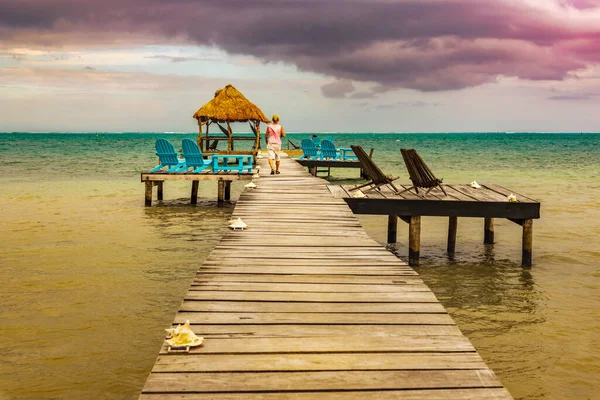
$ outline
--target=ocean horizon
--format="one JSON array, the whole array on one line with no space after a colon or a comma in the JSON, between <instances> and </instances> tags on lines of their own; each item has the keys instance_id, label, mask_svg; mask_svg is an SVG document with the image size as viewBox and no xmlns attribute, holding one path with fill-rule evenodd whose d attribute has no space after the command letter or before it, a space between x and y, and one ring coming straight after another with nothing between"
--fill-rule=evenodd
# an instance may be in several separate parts
<instances>
[{"instance_id":1,"label":"ocean horizon","mask_svg":"<svg viewBox=\"0 0 600 400\"><path fill-rule=\"evenodd\" d=\"M178 149L183 138L195 139L198 132L92 132L0 132L0 203L3 210L0 273L5 292L0 299L0 319L6 338L0 370L0 399L69 399L74 398L137 399L164 339L164 329L169 326L199 267L226 230L227 222L244 183L232 183L232 205L216 208L217 184L201 181L198 205L189 205L189 182L165 182L165 199L144 208L144 188L139 175L157 165L154 144L157 138L168 138ZM483 219L459 217L456 253L452 258L445 253L448 218L423 217L420 265L418 272L505 387L518 399L595 399L600 381L600 322L597 318L600 300L600 132L415 132L411 133L289 132L289 139L297 144L310 135L333 136L337 147L357 145L374 150L373 159L384 173L400 176L400 182L409 182L399 148L415 148L432 170L447 183L494 183L541 202L541 218L533 223L533 268L521 269L521 227L509 221L496 219L494 246L483 245ZM387 217L358 215L358 219L368 234L385 247L387 235ZM408 227L398 224L398 242L387 247L400 258L408 260ZM356 169L334 169L328 180L334 184L361 183Z\"/></svg>"}]
</instances>

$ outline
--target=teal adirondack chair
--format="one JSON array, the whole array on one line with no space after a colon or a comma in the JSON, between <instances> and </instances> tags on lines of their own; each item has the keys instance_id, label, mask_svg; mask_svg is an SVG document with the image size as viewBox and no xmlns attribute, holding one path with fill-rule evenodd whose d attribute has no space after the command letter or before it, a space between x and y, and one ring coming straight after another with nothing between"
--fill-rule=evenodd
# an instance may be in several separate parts
<instances>
[{"instance_id":1,"label":"teal adirondack chair","mask_svg":"<svg viewBox=\"0 0 600 400\"><path fill-rule=\"evenodd\" d=\"M320 152L317 152L316 146L315 145L313 141L309 139L302 139L301 144L301 148L303 152L303 155L298 159L307 159L314 160L319 157L320 157Z\"/></svg>"},{"instance_id":2,"label":"teal adirondack chair","mask_svg":"<svg viewBox=\"0 0 600 400\"><path fill-rule=\"evenodd\" d=\"M186 172L189 168L193 168L193 173L199 173L212 164L212 158L204 159L203 155L200 150L200 149L195 141L185 138L187 139L183 139L182 144L183 153L185 161L185 167L176 172Z\"/></svg>"},{"instance_id":3,"label":"teal adirondack chair","mask_svg":"<svg viewBox=\"0 0 600 400\"><path fill-rule=\"evenodd\" d=\"M338 160L340 155L338 151L336 149L334 143L326 139L321 142L321 154L320 158L321 160L326 159L333 159L331 160L336 161Z\"/></svg>"},{"instance_id":4,"label":"teal adirondack chair","mask_svg":"<svg viewBox=\"0 0 600 400\"><path fill-rule=\"evenodd\" d=\"M185 167L185 163L178 158L178 154L175 150L173 146L168 140L164 139L158 139L155 144L156 150L156 154L159 158L160 164L149 171L152 172L157 172L161 170L165 167L169 167L166 172L176 172L180 169Z\"/></svg>"}]
</instances>

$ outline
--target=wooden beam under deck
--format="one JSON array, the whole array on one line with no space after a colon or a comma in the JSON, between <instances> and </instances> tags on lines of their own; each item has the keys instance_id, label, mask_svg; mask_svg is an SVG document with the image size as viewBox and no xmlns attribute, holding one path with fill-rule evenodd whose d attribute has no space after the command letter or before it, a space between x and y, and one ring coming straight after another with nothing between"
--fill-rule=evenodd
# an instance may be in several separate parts
<instances>
[{"instance_id":1,"label":"wooden beam under deck","mask_svg":"<svg viewBox=\"0 0 600 400\"><path fill-rule=\"evenodd\" d=\"M174 325L189 320L194 331L205 338L203 345L191 349L189 353L171 353L163 345L139 399L307 400L312 399L508 399L512 398L415 271L370 238L362 228L344 200L332 198L325 181L311 176L293 160L282 158L281 175L268 175L269 169L264 167L256 189L245 189L232 214L249 225L245 231L228 231L200 268L174 320Z\"/></svg>"}]
</instances>

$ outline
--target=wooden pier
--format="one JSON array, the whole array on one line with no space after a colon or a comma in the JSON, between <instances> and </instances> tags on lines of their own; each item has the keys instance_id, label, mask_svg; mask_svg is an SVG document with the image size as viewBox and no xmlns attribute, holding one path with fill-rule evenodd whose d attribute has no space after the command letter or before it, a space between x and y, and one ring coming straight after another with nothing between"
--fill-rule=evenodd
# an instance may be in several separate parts
<instances>
[{"instance_id":1,"label":"wooden pier","mask_svg":"<svg viewBox=\"0 0 600 400\"><path fill-rule=\"evenodd\" d=\"M397 220L400 219L409 224L409 265L415 266L419 265L421 216L441 216L449 218L447 250L450 255L455 251L458 217L475 217L484 219L483 230L484 244L494 244L494 218L506 218L522 227L522 266L532 267L533 237L533 220L540 218L540 202L495 184L486 184L477 189L465 184L443 184L447 196L438 188L434 188L424 199L410 191L396 194L387 186L366 193L366 197L360 198L355 197L354 185L328 186L335 198L343 198L355 214L388 215L388 243L396 243ZM400 192L411 187L411 185L402 185L394 183ZM512 202L507 199L510 194L516 195L516 201Z\"/></svg>"},{"instance_id":2,"label":"wooden pier","mask_svg":"<svg viewBox=\"0 0 600 400\"><path fill-rule=\"evenodd\" d=\"M165 399L295 399L508 399L512 398L415 271L386 250L366 234L343 199L333 198L324 180L310 176L298 163L284 157L281 175L268 175L269 169L264 167L256 189L245 189L233 213L249 225L245 231L229 231L210 254L199 270L175 317L174 324L190 321L194 331L206 340L187 354L171 353L163 346L140 396L142 400Z\"/></svg>"}]
</instances>

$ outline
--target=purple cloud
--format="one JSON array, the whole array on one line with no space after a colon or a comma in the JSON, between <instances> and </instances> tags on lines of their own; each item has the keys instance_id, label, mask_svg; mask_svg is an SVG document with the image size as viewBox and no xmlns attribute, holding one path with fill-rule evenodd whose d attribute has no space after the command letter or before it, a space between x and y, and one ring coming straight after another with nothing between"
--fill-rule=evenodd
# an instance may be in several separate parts
<instances>
[{"instance_id":1,"label":"purple cloud","mask_svg":"<svg viewBox=\"0 0 600 400\"><path fill-rule=\"evenodd\" d=\"M425 91L455 90L494 81L500 75L532 80L562 80L573 72L600 63L600 3L596 0L555 0L518 2L511 0L331 0L327 2L307 0L265 0L252 2L237 0L174 0L167 2L156 0L105 1L55 0L0 0L0 48L32 46L58 49L67 47L114 46L149 44L186 44L215 45L232 54L252 55L264 61L293 63L301 70L322 73L342 81L376 82L382 90L409 88Z\"/></svg>"}]
</instances>

